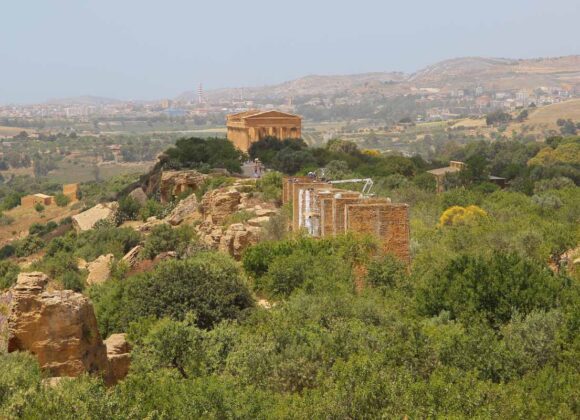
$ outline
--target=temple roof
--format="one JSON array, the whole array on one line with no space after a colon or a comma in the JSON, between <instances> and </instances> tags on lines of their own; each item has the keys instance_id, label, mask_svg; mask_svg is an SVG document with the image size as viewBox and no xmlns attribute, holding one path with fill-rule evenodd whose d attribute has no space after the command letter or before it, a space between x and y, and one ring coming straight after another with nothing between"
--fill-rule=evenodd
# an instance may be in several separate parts
<instances>
[{"instance_id":1,"label":"temple roof","mask_svg":"<svg viewBox=\"0 0 580 420\"><path fill-rule=\"evenodd\" d=\"M255 118L271 117L276 118L301 118L300 116L275 110L270 110L266 111L262 110L251 110L242 112L228 115L228 119L232 119L237 120Z\"/></svg>"}]
</instances>

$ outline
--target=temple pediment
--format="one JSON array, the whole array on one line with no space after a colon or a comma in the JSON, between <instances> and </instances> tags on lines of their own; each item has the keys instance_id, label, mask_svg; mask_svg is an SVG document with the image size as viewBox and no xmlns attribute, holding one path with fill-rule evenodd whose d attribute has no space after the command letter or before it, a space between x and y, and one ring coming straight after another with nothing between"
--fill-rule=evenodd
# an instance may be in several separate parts
<instances>
[{"instance_id":1,"label":"temple pediment","mask_svg":"<svg viewBox=\"0 0 580 420\"><path fill-rule=\"evenodd\" d=\"M240 150L247 151L252 143L266 137L274 137L280 139L285 139L292 138L296 139L301 137L301 124L302 120L300 116L276 110L250 110L241 113L233 114L227 116L227 138L235 144Z\"/></svg>"},{"instance_id":2,"label":"temple pediment","mask_svg":"<svg viewBox=\"0 0 580 420\"><path fill-rule=\"evenodd\" d=\"M295 118L300 119L300 117L296 115L279 111L273 111L275 110L271 111L268 111L258 112L254 114L243 117L244 119L253 120L251 119L264 118Z\"/></svg>"}]
</instances>

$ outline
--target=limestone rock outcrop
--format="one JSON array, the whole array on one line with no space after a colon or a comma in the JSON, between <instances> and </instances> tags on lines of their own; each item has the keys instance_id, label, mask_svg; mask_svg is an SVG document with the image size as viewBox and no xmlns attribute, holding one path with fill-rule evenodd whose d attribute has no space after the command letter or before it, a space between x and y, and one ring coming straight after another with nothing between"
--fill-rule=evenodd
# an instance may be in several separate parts
<instances>
[{"instance_id":1,"label":"limestone rock outcrop","mask_svg":"<svg viewBox=\"0 0 580 420\"><path fill-rule=\"evenodd\" d=\"M146 234L150 233L153 228L154 227L161 224L165 224L169 223L164 220L157 219L156 217L149 217L146 222L139 225L136 229L136 230L145 234Z\"/></svg>"},{"instance_id":2,"label":"limestone rock outcrop","mask_svg":"<svg viewBox=\"0 0 580 420\"><path fill-rule=\"evenodd\" d=\"M89 273L86 281L88 285L99 284L103 283L108 280L109 280L111 272L111 265L114 260L114 254L108 254L106 255L102 255L93 261L87 264L87 269Z\"/></svg>"},{"instance_id":3,"label":"limestone rock outcrop","mask_svg":"<svg viewBox=\"0 0 580 420\"><path fill-rule=\"evenodd\" d=\"M19 274L16 285L10 290L11 296L8 323L9 330L8 343L8 352L21 351L28 351L37 357L40 366L49 377L75 377L85 373L102 375L107 384L112 384L123 378L127 371L130 358L128 345L124 341L124 337L113 337L105 344L100 335L92 304L85 296L70 290L48 290L49 279L44 273L36 272Z\"/></svg>"},{"instance_id":4,"label":"limestone rock outcrop","mask_svg":"<svg viewBox=\"0 0 580 420\"><path fill-rule=\"evenodd\" d=\"M224 231L219 239L218 249L223 252L226 252L236 259L241 259L242 253L248 246L258 243L260 238L261 228L259 227L248 225L241 223L229 225Z\"/></svg>"},{"instance_id":5,"label":"limestone rock outcrop","mask_svg":"<svg viewBox=\"0 0 580 420\"><path fill-rule=\"evenodd\" d=\"M197 171L193 170L186 170L182 171L162 171L159 188L160 199L162 203L170 202L172 198L189 189L195 192L200 186L208 177L208 176Z\"/></svg>"},{"instance_id":6,"label":"limestone rock outcrop","mask_svg":"<svg viewBox=\"0 0 580 420\"><path fill-rule=\"evenodd\" d=\"M141 245L137 245L131 249L122 259L121 261L125 263L128 267L129 268L131 268L135 266L139 260L139 254L143 248L143 246Z\"/></svg>"},{"instance_id":7,"label":"limestone rock outcrop","mask_svg":"<svg viewBox=\"0 0 580 420\"><path fill-rule=\"evenodd\" d=\"M131 353L130 355L131 348L126 339L126 334L113 334L104 342L106 347L109 366L109 380L111 383L115 383L124 378L128 373L131 360Z\"/></svg>"},{"instance_id":8,"label":"limestone rock outcrop","mask_svg":"<svg viewBox=\"0 0 580 420\"><path fill-rule=\"evenodd\" d=\"M37 356L41 368L51 376L77 376L85 372L108 374L108 364L106 348L99 333L92 305L86 297L70 290L47 291L46 286L49 280L45 274L37 272L19 274L16 285L12 288L12 299L9 320L9 328L8 351L28 351Z\"/></svg>"},{"instance_id":9,"label":"limestone rock outcrop","mask_svg":"<svg viewBox=\"0 0 580 420\"><path fill-rule=\"evenodd\" d=\"M143 188L139 187L130 192L128 196L132 198L141 205L143 205L147 202L148 198L146 194L143 189Z\"/></svg>"},{"instance_id":10,"label":"limestone rock outcrop","mask_svg":"<svg viewBox=\"0 0 580 420\"><path fill-rule=\"evenodd\" d=\"M203 216L204 221L213 224L220 224L224 222L226 218L237 211L243 195L234 186L229 188L221 188L210 191L205 194L201 202L200 211Z\"/></svg>"},{"instance_id":11,"label":"limestone rock outcrop","mask_svg":"<svg viewBox=\"0 0 580 420\"><path fill-rule=\"evenodd\" d=\"M72 217L72 223L74 228L78 231L84 231L92 229L97 222L101 220L108 220L113 221L115 217L118 206L118 202L106 203L98 204L90 209L73 216Z\"/></svg>"},{"instance_id":12,"label":"limestone rock outcrop","mask_svg":"<svg viewBox=\"0 0 580 420\"><path fill-rule=\"evenodd\" d=\"M202 222L196 228L201 240L206 246L228 253L236 259L240 259L244 250L249 246L257 243L260 239L262 228L278 210L273 204L261 201L247 191L250 186L247 181L239 181L230 186L213 190L205 194L198 208L202 216ZM241 212L254 216L243 222L227 224L230 217Z\"/></svg>"},{"instance_id":13,"label":"limestone rock outcrop","mask_svg":"<svg viewBox=\"0 0 580 420\"><path fill-rule=\"evenodd\" d=\"M195 194L192 194L180 201L167 217L163 220L174 226L181 224L185 219L190 217L196 213L198 209L198 202L197 198Z\"/></svg>"}]
</instances>

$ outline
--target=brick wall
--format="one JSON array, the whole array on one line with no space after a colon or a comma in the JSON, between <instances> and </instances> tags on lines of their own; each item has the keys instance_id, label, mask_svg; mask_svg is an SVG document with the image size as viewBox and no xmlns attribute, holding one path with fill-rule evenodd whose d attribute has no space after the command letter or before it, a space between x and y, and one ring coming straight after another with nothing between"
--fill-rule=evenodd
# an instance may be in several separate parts
<instances>
[{"instance_id":1,"label":"brick wall","mask_svg":"<svg viewBox=\"0 0 580 420\"><path fill-rule=\"evenodd\" d=\"M337 235L345 233L346 231L344 220L345 214L345 209L347 204L354 204L359 202L362 198L361 193L348 192L336 194L333 201L333 234Z\"/></svg>"},{"instance_id":2,"label":"brick wall","mask_svg":"<svg viewBox=\"0 0 580 420\"><path fill-rule=\"evenodd\" d=\"M371 234L377 237L381 242L382 251L384 254L391 253L406 263L410 262L410 234L408 205L404 204L376 203L366 203L362 204L348 204L345 211L345 225L347 230L363 233Z\"/></svg>"},{"instance_id":3,"label":"brick wall","mask_svg":"<svg viewBox=\"0 0 580 420\"><path fill-rule=\"evenodd\" d=\"M364 198L361 193L333 188L331 184L300 178L286 178L284 182L283 198L285 202L291 201L293 205L292 224L292 230L297 231L307 226L312 236L321 237L343 234L349 231L373 235L380 239L382 254L391 253L406 263L410 262L410 248L409 207L405 204L392 204L389 199L381 198Z\"/></svg>"}]
</instances>

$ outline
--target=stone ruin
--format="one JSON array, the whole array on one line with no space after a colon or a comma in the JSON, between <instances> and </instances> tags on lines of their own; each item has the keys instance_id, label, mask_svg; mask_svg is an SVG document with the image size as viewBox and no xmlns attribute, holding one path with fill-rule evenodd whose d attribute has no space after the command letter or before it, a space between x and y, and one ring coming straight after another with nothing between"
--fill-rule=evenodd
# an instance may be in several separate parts
<instances>
[{"instance_id":1,"label":"stone ruin","mask_svg":"<svg viewBox=\"0 0 580 420\"><path fill-rule=\"evenodd\" d=\"M293 231L305 230L308 234L314 237L325 237L337 235L349 232L354 232L373 235L380 240L382 254L391 253L405 263L410 263L410 239L409 208L408 204L396 204L385 198L364 197L362 193L335 188L333 184L307 177L286 177L283 184L283 203L291 202L293 209L291 227Z\"/></svg>"},{"instance_id":2,"label":"stone ruin","mask_svg":"<svg viewBox=\"0 0 580 420\"><path fill-rule=\"evenodd\" d=\"M123 334L112 335L108 340L103 341L99 332L92 304L85 296L70 290L48 290L49 278L41 272L20 273L16 284L9 291L8 339L7 348L8 352L27 351L35 355L43 371L50 377L75 377L85 373L101 375L107 384L114 384L126 375L130 365L130 350Z\"/></svg>"},{"instance_id":3,"label":"stone ruin","mask_svg":"<svg viewBox=\"0 0 580 420\"><path fill-rule=\"evenodd\" d=\"M193 170L184 170L182 171L164 171L162 172L159 184L159 190L160 202L165 203L170 202L175 197L187 190L195 191L204 183L208 176L197 171Z\"/></svg>"},{"instance_id":4,"label":"stone ruin","mask_svg":"<svg viewBox=\"0 0 580 420\"><path fill-rule=\"evenodd\" d=\"M249 246L259 242L263 227L278 210L274 204L265 202L252 197L250 193L244 191L253 180L238 181L231 186L215 189L205 194L199 206L202 221L196 228L202 242L209 247L229 254L236 259L240 259L243 251ZM253 216L244 222L227 224L228 218L235 214L244 211L249 213Z\"/></svg>"}]
</instances>

